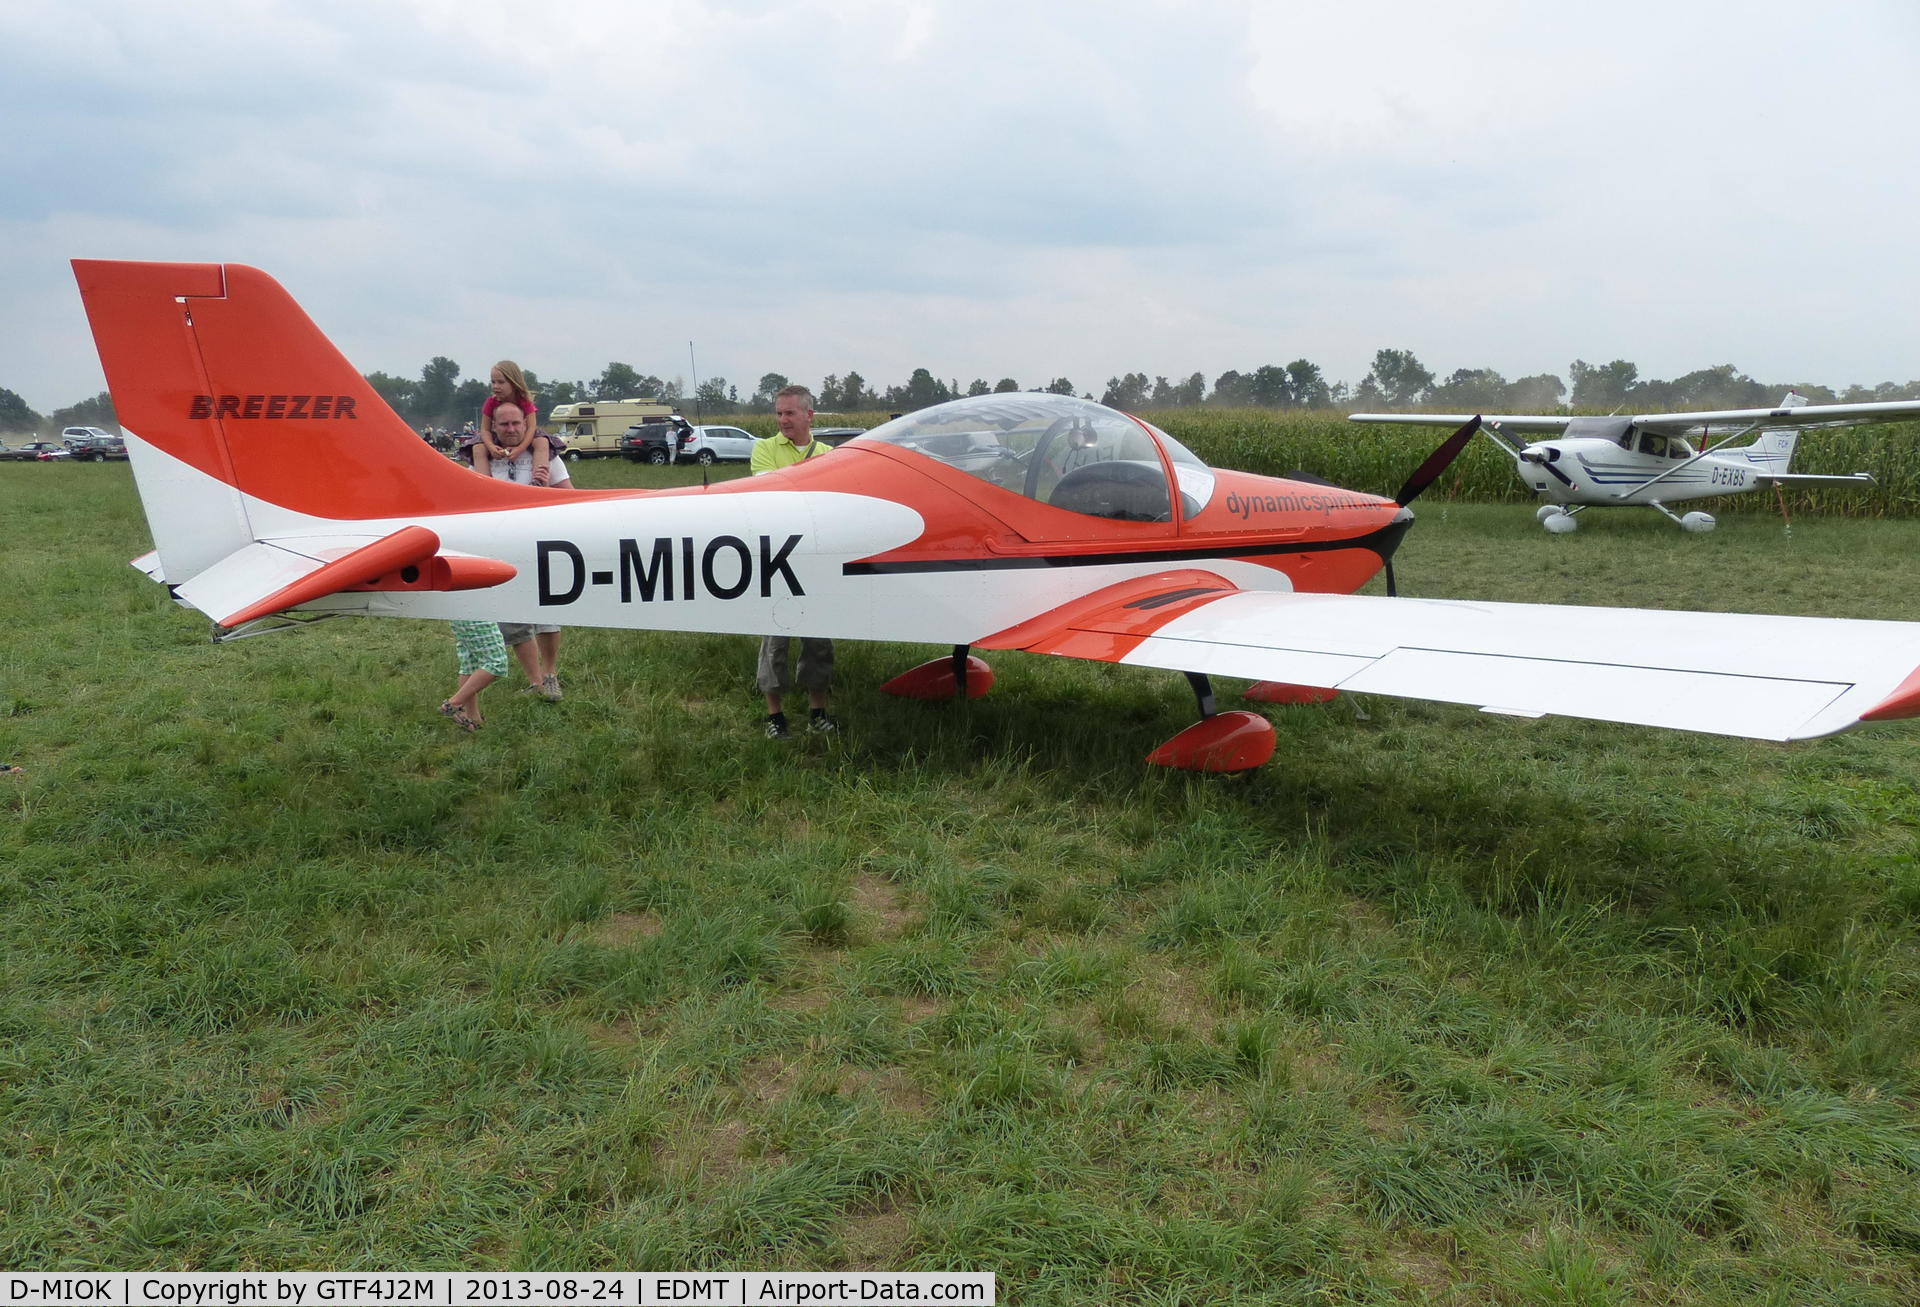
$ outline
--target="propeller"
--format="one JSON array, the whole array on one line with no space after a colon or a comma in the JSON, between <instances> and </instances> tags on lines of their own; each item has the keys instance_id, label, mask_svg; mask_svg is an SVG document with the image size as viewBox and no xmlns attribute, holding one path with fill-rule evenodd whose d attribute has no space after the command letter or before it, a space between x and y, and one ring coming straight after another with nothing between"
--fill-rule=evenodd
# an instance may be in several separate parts
<instances>
[{"instance_id":1,"label":"propeller","mask_svg":"<svg viewBox=\"0 0 1920 1307\"><path fill-rule=\"evenodd\" d=\"M1397 503L1403 507L1407 506L1447 469L1465 448L1481 426L1481 416L1475 415L1460 427L1427 458L1401 488L1395 497Z\"/></svg>"},{"instance_id":2,"label":"propeller","mask_svg":"<svg viewBox=\"0 0 1920 1307\"><path fill-rule=\"evenodd\" d=\"M1404 509L1443 474L1464 450L1481 427L1481 416L1475 415L1448 437L1415 471L1395 496L1396 502ZM1397 597L1397 584L1391 555L1384 560L1385 591L1389 597Z\"/></svg>"}]
</instances>

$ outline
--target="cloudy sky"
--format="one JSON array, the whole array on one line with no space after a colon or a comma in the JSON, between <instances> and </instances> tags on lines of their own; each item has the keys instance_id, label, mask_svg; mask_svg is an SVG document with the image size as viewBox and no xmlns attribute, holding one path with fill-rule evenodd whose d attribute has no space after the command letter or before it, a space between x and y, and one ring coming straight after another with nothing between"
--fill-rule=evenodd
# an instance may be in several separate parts
<instances>
[{"instance_id":1,"label":"cloudy sky","mask_svg":"<svg viewBox=\"0 0 1920 1307\"><path fill-rule=\"evenodd\" d=\"M592 378L613 358L667 377L725 376L746 394L766 371L809 382L854 369L882 388L925 366L944 379L1072 380L1094 393L1121 371L1182 377L1310 358L1332 379L1359 380L1379 347L1411 349L1434 372L1484 366L1514 377L1625 357L1656 378L1728 362L1763 380L1843 385L1920 378L1920 77L1920 7L1911 0L1679 0L1234 3L1227 0L665 0L531 4L473 0L0 0L9 82L0 143L0 382L44 413L104 386L66 260L76 257L248 262L280 279L360 369L412 374L439 353L477 374L504 354L551 378Z\"/></svg>"}]
</instances>

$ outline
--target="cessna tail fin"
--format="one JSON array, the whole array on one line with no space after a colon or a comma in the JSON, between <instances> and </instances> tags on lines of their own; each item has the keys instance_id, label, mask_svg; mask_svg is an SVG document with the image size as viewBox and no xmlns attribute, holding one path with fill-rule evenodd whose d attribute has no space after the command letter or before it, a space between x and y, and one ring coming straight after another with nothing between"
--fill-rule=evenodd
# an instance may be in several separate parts
<instances>
[{"instance_id":1,"label":"cessna tail fin","mask_svg":"<svg viewBox=\"0 0 1920 1307\"><path fill-rule=\"evenodd\" d=\"M1762 431L1752 443L1739 449L1724 451L1731 454L1739 454L1765 472L1775 474L1788 473L1801 432L1796 428L1775 428Z\"/></svg>"},{"instance_id":2,"label":"cessna tail fin","mask_svg":"<svg viewBox=\"0 0 1920 1307\"><path fill-rule=\"evenodd\" d=\"M276 530L322 524L369 523L377 537L417 517L529 505L552 493L483 479L453 464L418 439L272 277L243 265L74 261L74 268L166 579L176 587Z\"/></svg>"},{"instance_id":3,"label":"cessna tail fin","mask_svg":"<svg viewBox=\"0 0 1920 1307\"><path fill-rule=\"evenodd\" d=\"M1800 427L1764 428L1750 444L1715 452L1742 457L1765 473L1781 476L1789 472L1801 432ZM1796 408L1809 404L1807 398L1796 391L1790 389L1777 407L1784 409Z\"/></svg>"}]
</instances>

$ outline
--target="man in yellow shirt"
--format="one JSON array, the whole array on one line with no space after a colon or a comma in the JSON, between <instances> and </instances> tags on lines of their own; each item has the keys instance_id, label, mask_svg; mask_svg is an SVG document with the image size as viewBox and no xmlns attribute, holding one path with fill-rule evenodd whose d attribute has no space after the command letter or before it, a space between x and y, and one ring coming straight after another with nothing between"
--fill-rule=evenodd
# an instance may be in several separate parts
<instances>
[{"instance_id":1,"label":"man in yellow shirt","mask_svg":"<svg viewBox=\"0 0 1920 1307\"><path fill-rule=\"evenodd\" d=\"M805 386L789 385L776 392L774 412L779 429L773 436L754 442L749 468L754 475L774 471L829 452L829 447L812 437L813 397ZM763 638L758 661L756 683L765 696L768 710L764 731L769 739L784 740L792 737L783 708L783 695L789 687L790 636L774 635ZM830 640L803 636L795 684L808 692L810 700L809 731L828 734L838 728L828 711L834 649Z\"/></svg>"}]
</instances>

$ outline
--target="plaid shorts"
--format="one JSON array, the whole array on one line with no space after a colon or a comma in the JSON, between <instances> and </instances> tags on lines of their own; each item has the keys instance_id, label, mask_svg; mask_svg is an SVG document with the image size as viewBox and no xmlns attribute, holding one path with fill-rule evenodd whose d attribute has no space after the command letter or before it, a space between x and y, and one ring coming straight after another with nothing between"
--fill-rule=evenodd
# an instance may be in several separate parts
<instances>
[{"instance_id":1,"label":"plaid shorts","mask_svg":"<svg viewBox=\"0 0 1920 1307\"><path fill-rule=\"evenodd\" d=\"M459 674L463 677L476 671L485 670L496 676L505 676L507 669L506 647L501 635L499 625L493 622L471 621L452 621L450 625L455 639Z\"/></svg>"}]
</instances>

